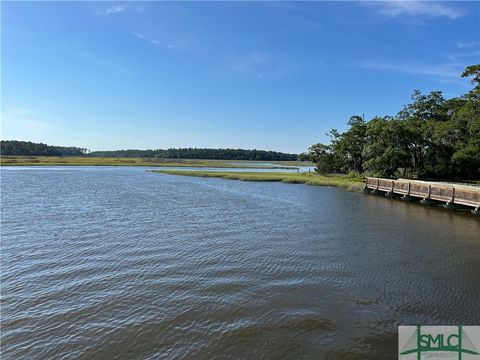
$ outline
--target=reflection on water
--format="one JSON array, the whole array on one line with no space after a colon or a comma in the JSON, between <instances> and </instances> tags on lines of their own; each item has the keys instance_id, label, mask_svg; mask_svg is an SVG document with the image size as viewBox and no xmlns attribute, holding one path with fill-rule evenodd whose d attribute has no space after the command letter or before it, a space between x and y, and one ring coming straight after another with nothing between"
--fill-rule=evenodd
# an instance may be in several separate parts
<instances>
[{"instance_id":1,"label":"reflection on water","mask_svg":"<svg viewBox=\"0 0 480 360\"><path fill-rule=\"evenodd\" d=\"M477 217L332 188L276 183L258 183L183 177L149 173L140 168L40 168L16 170L2 168L2 289L2 354L5 359L35 359L58 358L99 359L126 358L152 359L199 358L283 359L300 358L349 359L374 359L397 358L396 327L400 324L480 324L480 239L480 222Z\"/></svg>"}]
</instances>

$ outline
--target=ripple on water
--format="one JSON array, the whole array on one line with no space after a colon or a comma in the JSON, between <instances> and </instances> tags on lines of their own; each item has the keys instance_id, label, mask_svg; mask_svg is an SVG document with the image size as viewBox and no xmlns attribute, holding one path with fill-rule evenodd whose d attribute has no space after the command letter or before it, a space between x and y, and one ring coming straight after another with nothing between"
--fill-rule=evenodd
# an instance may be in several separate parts
<instances>
[{"instance_id":1,"label":"ripple on water","mask_svg":"<svg viewBox=\"0 0 480 360\"><path fill-rule=\"evenodd\" d=\"M479 323L480 273L479 244L480 222L475 218L348 192L335 189L276 183L257 183L181 177L147 173L137 168L72 170L60 169L2 170L2 254L2 354L5 359L43 359L47 358L110 359L114 358L285 359L296 358L353 359L394 357L396 350L396 327L403 323Z\"/></svg>"}]
</instances>

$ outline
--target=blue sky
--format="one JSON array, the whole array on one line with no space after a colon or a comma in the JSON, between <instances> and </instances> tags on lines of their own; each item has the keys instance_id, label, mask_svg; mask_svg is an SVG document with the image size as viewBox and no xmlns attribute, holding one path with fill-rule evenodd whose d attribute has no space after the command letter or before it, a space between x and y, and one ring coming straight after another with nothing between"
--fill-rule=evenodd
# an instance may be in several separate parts
<instances>
[{"instance_id":1,"label":"blue sky","mask_svg":"<svg viewBox=\"0 0 480 360\"><path fill-rule=\"evenodd\" d=\"M364 113L367 119L377 115L394 115L407 103L414 88L423 91L442 90L447 97L458 96L470 90L469 80L459 78L465 66L480 62L480 2L470 2L175 2L2 2L2 65L2 91L1 95L2 139L15 139L100 149L194 147L234 147L303 152L311 144L329 140L324 134L332 128L345 129L349 116Z\"/></svg>"}]
</instances>

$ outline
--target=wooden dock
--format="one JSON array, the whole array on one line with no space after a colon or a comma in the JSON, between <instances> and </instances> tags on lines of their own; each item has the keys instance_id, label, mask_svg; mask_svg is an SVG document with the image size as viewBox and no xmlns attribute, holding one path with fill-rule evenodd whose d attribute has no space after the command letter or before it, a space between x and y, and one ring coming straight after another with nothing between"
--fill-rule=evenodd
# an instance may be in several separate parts
<instances>
[{"instance_id":1,"label":"wooden dock","mask_svg":"<svg viewBox=\"0 0 480 360\"><path fill-rule=\"evenodd\" d=\"M367 177L365 189L378 193L385 193L386 196L400 195L405 199L419 199L424 203L429 204L435 202L444 203L445 207L453 208L457 205L473 208L472 213L480 213L480 186L472 186L456 184L430 182L404 179L395 180L380 178Z\"/></svg>"}]
</instances>

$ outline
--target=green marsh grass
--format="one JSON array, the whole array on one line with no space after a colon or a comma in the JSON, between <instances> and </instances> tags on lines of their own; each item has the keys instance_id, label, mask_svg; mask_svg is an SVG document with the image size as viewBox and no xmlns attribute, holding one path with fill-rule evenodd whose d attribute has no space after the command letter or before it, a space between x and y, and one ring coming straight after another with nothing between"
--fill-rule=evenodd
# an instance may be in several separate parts
<instances>
[{"instance_id":1,"label":"green marsh grass","mask_svg":"<svg viewBox=\"0 0 480 360\"><path fill-rule=\"evenodd\" d=\"M334 186L343 188L349 191L359 192L364 189L364 177L356 174L340 175L321 175L314 173L277 172L232 172L210 171L197 171L175 170L153 170L151 171L165 174L186 176L201 177L212 177L233 180L267 182L277 182L323 186Z\"/></svg>"},{"instance_id":2,"label":"green marsh grass","mask_svg":"<svg viewBox=\"0 0 480 360\"><path fill-rule=\"evenodd\" d=\"M273 166L256 166L256 163L271 163L276 165L279 169L284 168L289 165L301 165L301 162L291 162L288 164L276 161L245 161L223 160L184 159L145 158L131 157L101 157L77 156L73 157L49 156L0 156L0 166L141 166L164 167L202 167L225 168L273 168Z\"/></svg>"}]
</instances>

